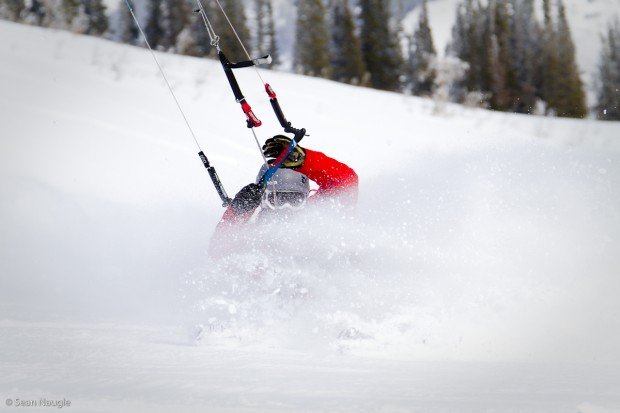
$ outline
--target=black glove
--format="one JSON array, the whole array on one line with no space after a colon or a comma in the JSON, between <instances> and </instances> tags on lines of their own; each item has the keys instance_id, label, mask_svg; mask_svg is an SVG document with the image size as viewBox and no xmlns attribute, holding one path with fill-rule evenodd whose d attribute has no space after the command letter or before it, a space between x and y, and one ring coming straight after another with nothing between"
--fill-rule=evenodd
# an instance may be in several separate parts
<instances>
[{"instance_id":1,"label":"black glove","mask_svg":"<svg viewBox=\"0 0 620 413\"><path fill-rule=\"evenodd\" d=\"M253 211L261 204L261 200L263 191L257 184L251 183L242 188L236 195L234 199L232 200L231 205L236 214L241 214Z\"/></svg>"},{"instance_id":2,"label":"black glove","mask_svg":"<svg viewBox=\"0 0 620 413\"><path fill-rule=\"evenodd\" d=\"M282 135L277 135L267 140L266 141L262 148L263 149L263 153L268 160L269 164L272 164L277 157L290 146L291 139ZM305 150L299 146L296 146L292 153L284 161L281 166L284 168L296 168L302 165L305 160Z\"/></svg>"}]
</instances>

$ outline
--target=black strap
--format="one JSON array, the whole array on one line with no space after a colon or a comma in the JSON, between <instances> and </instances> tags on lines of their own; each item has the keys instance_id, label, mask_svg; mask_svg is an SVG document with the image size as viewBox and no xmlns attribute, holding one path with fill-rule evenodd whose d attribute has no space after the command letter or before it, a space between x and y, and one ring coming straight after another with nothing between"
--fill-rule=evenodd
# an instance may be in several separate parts
<instances>
[{"instance_id":1,"label":"black strap","mask_svg":"<svg viewBox=\"0 0 620 413\"><path fill-rule=\"evenodd\" d=\"M242 92L234 74L232 70L232 64L227 58L222 51L219 51L218 54L220 61L236 99L239 103L245 99Z\"/></svg>"},{"instance_id":2,"label":"black strap","mask_svg":"<svg viewBox=\"0 0 620 413\"><path fill-rule=\"evenodd\" d=\"M235 96L236 101L240 104L242 109L246 116L247 128L259 127L263 124L253 112L249 104L246 100L242 92L234 74L233 71L234 64L230 62L220 49L218 53L219 58L232 90Z\"/></svg>"},{"instance_id":3,"label":"black strap","mask_svg":"<svg viewBox=\"0 0 620 413\"><path fill-rule=\"evenodd\" d=\"M232 69L245 68L247 67L258 66L262 64L266 64L270 63L271 59L270 55L266 55L259 58L247 61L237 62L238 63L233 63L229 61L227 65Z\"/></svg>"}]
</instances>

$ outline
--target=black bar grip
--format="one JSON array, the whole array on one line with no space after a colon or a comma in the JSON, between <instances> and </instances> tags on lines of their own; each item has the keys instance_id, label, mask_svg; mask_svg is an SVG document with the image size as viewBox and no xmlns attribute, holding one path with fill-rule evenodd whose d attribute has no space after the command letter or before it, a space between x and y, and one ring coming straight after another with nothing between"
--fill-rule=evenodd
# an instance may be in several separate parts
<instances>
[{"instance_id":1,"label":"black bar grip","mask_svg":"<svg viewBox=\"0 0 620 413\"><path fill-rule=\"evenodd\" d=\"M305 135L306 137L306 129L304 128L300 129L296 129L291 127L291 132L294 133L294 140L298 143L302 140Z\"/></svg>"},{"instance_id":2,"label":"black bar grip","mask_svg":"<svg viewBox=\"0 0 620 413\"><path fill-rule=\"evenodd\" d=\"M282 127L285 128L290 125L288 121L287 121L283 112L279 104L277 99L273 98L270 101L270 102L275 113Z\"/></svg>"},{"instance_id":3,"label":"black bar grip","mask_svg":"<svg viewBox=\"0 0 620 413\"><path fill-rule=\"evenodd\" d=\"M255 64L254 62L250 60L251 61L244 61L236 63L229 62L229 63L227 66L232 69L236 69L250 67L254 66Z\"/></svg>"},{"instance_id":4,"label":"black bar grip","mask_svg":"<svg viewBox=\"0 0 620 413\"><path fill-rule=\"evenodd\" d=\"M222 201L225 208L230 204L231 200L224 189L222 184L216 171L215 168L211 166L206 156L203 151L199 152L199 156L203 164L207 170L214 185L216 190Z\"/></svg>"},{"instance_id":5,"label":"black bar grip","mask_svg":"<svg viewBox=\"0 0 620 413\"><path fill-rule=\"evenodd\" d=\"M233 63L227 60L227 67L234 69L244 68L261 65L262 64L267 64L271 63L272 59L271 59L270 55L266 55L259 58L246 61L240 61L242 62Z\"/></svg>"},{"instance_id":6,"label":"black bar grip","mask_svg":"<svg viewBox=\"0 0 620 413\"><path fill-rule=\"evenodd\" d=\"M226 207L230 204L231 200L225 191L217 173L213 167L209 167L208 172L215 187L222 201L222 206Z\"/></svg>"},{"instance_id":7,"label":"black bar grip","mask_svg":"<svg viewBox=\"0 0 620 413\"><path fill-rule=\"evenodd\" d=\"M238 83L230 66L231 64L222 51L219 51L218 54L220 61L235 97L236 101L239 102L243 101L245 99Z\"/></svg>"},{"instance_id":8,"label":"black bar grip","mask_svg":"<svg viewBox=\"0 0 620 413\"><path fill-rule=\"evenodd\" d=\"M199 154L198 154L203 164L207 169L211 166L206 156L202 150Z\"/></svg>"}]
</instances>

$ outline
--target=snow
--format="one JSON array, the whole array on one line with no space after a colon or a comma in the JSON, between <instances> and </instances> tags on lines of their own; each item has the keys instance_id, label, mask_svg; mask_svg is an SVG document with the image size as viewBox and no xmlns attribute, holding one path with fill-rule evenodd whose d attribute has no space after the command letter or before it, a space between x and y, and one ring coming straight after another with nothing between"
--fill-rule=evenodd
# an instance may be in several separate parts
<instances>
[{"instance_id":1,"label":"snow","mask_svg":"<svg viewBox=\"0 0 620 413\"><path fill-rule=\"evenodd\" d=\"M74 411L292 411L555 412L608 413L620 410L620 258L617 253L620 237L620 124L584 120L568 120L498 113L449 105L438 114L432 101L277 72L261 72L277 92L288 119L311 132L302 143L350 164L360 174L360 200L356 218L332 210L310 211L291 225L251 229L243 241L251 246L255 237L265 244L216 262L206 255L210 235L223 210L198 156L198 151L148 51L88 37L0 22L0 107L2 130L0 145L0 393L4 398L70 400ZM254 178L262 160L220 69L215 61L157 54L199 141L231 195ZM248 70L237 75L247 97L264 124L257 132L262 140L280 131L255 72Z\"/></svg>"}]
</instances>

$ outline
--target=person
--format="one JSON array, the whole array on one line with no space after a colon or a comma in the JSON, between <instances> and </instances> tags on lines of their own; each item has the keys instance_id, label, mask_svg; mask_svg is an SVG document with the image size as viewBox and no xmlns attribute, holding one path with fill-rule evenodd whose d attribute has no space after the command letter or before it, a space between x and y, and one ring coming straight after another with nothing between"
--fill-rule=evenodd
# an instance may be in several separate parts
<instances>
[{"instance_id":1,"label":"person","mask_svg":"<svg viewBox=\"0 0 620 413\"><path fill-rule=\"evenodd\" d=\"M351 206L356 204L358 193L358 177L355 171L347 165L320 152L301 147L297 145L294 150L282 164L267 184L264 191L257 183L268 168L266 164L261 167L255 183L248 184L238 192L228 207L217 225L211 241L210 250L211 255L220 255L215 252L221 249L222 240L233 231L246 224L255 216L255 220L276 219L298 213L309 204L315 204L319 201L329 199L338 201L342 205ZM291 139L282 135L276 135L266 141L262 148L263 152L269 163L289 147ZM318 185L318 190L310 194L310 179Z\"/></svg>"}]
</instances>

